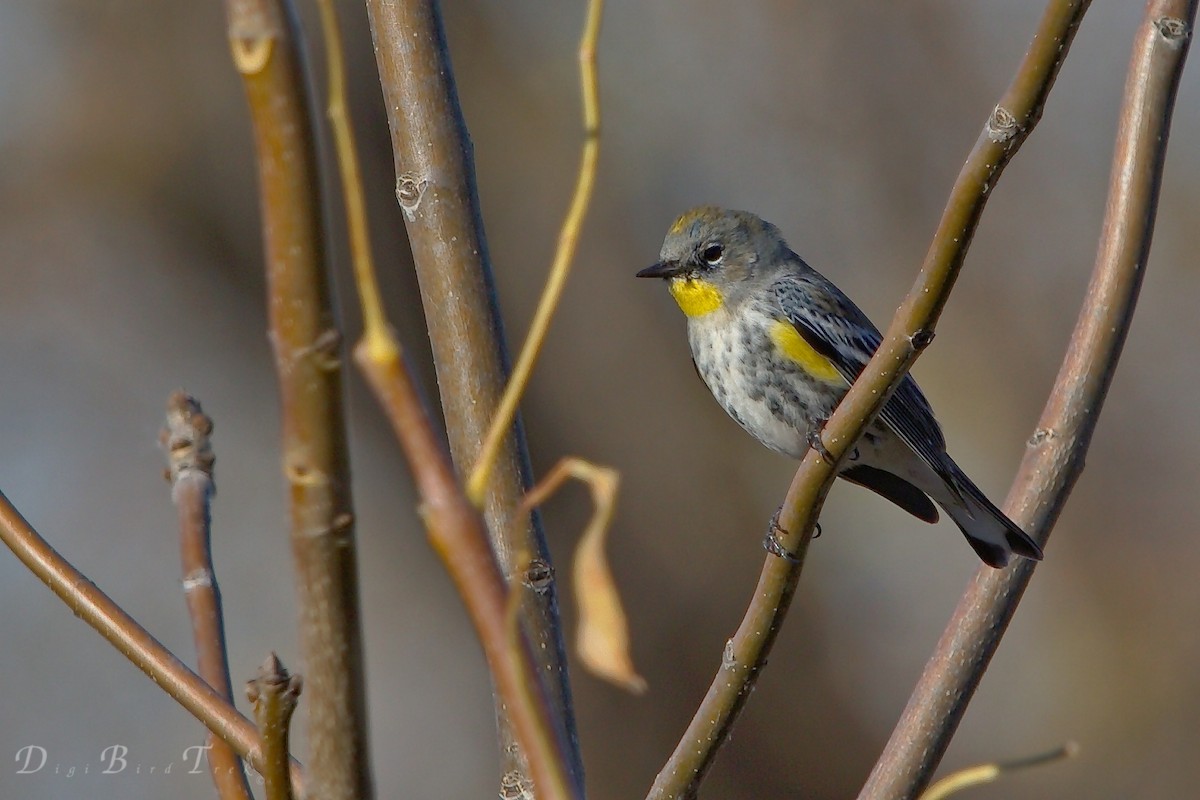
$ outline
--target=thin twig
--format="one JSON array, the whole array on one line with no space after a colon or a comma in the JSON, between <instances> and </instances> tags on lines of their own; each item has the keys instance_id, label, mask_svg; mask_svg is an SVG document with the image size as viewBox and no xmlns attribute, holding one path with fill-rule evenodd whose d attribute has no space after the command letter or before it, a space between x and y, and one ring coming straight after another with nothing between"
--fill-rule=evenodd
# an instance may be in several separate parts
<instances>
[{"instance_id":1,"label":"thin twig","mask_svg":"<svg viewBox=\"0 0 1200 800\"><path fill-rule=\"evenodd\" d=\"M403 358L402 348L389 327L378 290L353 131L345 109L344 92L345 79L338 20L332 3L326 0L320 4L329 66L329 110L342 177L355 278L364 320L364 336L355 349L355 358L391 421L414 474L423 502L423 512L432 542L458 586L479 633L500 694L512 718L517 737L528 755L528 769L547 798L572 797L564 768L566 756L523 639L520 646L514 648L501 615L498 629L494 603L510 593L498 571L480 517L467 501L422 402L417 385Z\"/></svg>"},{"instance_id":2,"label":"thin twig","mask_svg":"<svg viewBox=\"0 0 1200 800\"><path fill-rule=\"evenodd\" d=\"M34 530L5 496L0 492L0 538L27 568L52 590L76 615L95 630L174 699L224 741L228 743L257 770L263 769L262 741L254 725L204 680L193 672L55 550ZM297 764L292 765L292 781L298 796L304 796L304 776Z\"/></svg>"},{"instance_id":3,"label":"thin twig","mask_svg":"<svg viewBox=\"0 0 1200 800\"><path fill-rule=\"evenodd\" d=\"M1015 522L1044 542L1077 478L1128 330L1148 257L1174 99L1196 16L1197 0L1158 0L1149 3L1135 40L1122 109L1104 225L1092 278L1064 362L1004 508ZM1031 578L1034 562L1022 561L1007 571L980 570L966 591L939 642L860 798L905 798L917 795L937 766Z\"/></svg>"},{"instance_id":4,"label":"thin twig","mask_svg":"<svg viewBox=\"0 0 1200 800\"><path fill-rule=\"evenodd\" d=\"M599 85L596 67L596 50L603 12L603 0L590 0L579 48L580 75L584 122L584 140L575 190L568 213L561 227L555 256L527 336L467 482L467 495L475 505L482 505L490 475L506 433L510 429L520 401L558 305L573 263L578 242L593 192L599 155L600 129Z\"/></svg>"},{"instance_id":5,"label":"thin twig","mask_svg":"<svg viewBox=\"0 0 1200 800\"><path fill-rule=\"evenodd\" d=\"M397 198L405 220L425 312L451 454L458 469L464 472L479 459L480 445L494 417L506 380L508 361L476 191L472 149L455 90L451 64L437 0L367 0L367 5L395 158ZM513 514L529 484L530 467L519 413L512 424L491 474L483 508L489 542L503 573L522 589L522 622L557 728L566 732L566 764L575 793L583 795L583 776L551 562L537 514L518 518ZM523 785L528 779L523 759L498 698L497 713L506 785ZM540 574L536 582L514 574L515 553L530 553L529 566Z\"/></svg>"},{"instance_id":6,"label":"thin twig","mask_svg":"<svg viewBox=\"0 0 1200 800\"><path fill-rule=\"evenodd\" d=\"M1080 749L1075 742L1069 742L1049 752L1017 760L982 764L959 770L939 780L920 796L920 800L942 800L965 789L993 782L1008 774L1057 761L1075 757Z\"/></svg>"},{"instance_id":7,"label":"thin twig","mask_svg":"<svg viewBox=\"0 0 1200 800\"><path fill-rule=\"evenodd\" d=\"M366 709L354 527L342 404L340 336L331 306L319 192L320 184L308 82L293 7L282 0L228 0L230 35L236 65L242 76L254 129L266 255L270 328L281 397L284 473L289 485L292 548L299 597L300 631L308 689L308 767L314 795L325 800L363 800L372 796L367 749Z\"/></svg>"},{"instance_id":8,"label":"thin twig","mask_svg":"<svg viewBox=\"0 0 1200 800\"><path fill-rule=\"evenodd\" d=\"M198 673L225 699L233 701L220 595L211 558L210 500L215 491L212 472L215 459L209 437L212 430L211 418L204 415L197 401L182 392L174 392L169 400L165 426L159 437L168 461L167 476L172 486L172 496L179 513L183 587L197 651ZM251 800L252 796L240 759L230 746L210 732L207 756L219 799L224 800ZM285 757L284 783L287 778Z\"/></svg>"},{"instance_id":9,"label":"thin twig","mask_svg":"<svg viewBox=\"0 0 1200 800\"><path fill-rule=\"evenodd\" d=\"M266 800L293 800L292 786L288 778L290 722L302 688L302 681L299 675L290 676L273 651L260 667L256 678L247 682L246 689L263 741L263 763L262 773Z\"/></svg>"},{"instance_id":10,"label":"thin twig","mask_svg":"<svg viewBox=\"0 0 1200 800\"><path fill-rule=\"evenodd\" d=\"M823 428L823 440L829 459L813 451L804 458L774 523L776 542L796 560L768 557L750 606L723 656L722 666L681 741L656 780L648 797L658 800L692 797L735 721L764 663L792 599L809 539L839 463L875 417L892 390L933 337L934 327L964 260L984 206L1003 170L1040 119L1043 106L1087 4L1086 0L1052 2L1014 80L991 115L959 175L919 275L891 323L883 343Z\"/></svg>"}]
</instances>

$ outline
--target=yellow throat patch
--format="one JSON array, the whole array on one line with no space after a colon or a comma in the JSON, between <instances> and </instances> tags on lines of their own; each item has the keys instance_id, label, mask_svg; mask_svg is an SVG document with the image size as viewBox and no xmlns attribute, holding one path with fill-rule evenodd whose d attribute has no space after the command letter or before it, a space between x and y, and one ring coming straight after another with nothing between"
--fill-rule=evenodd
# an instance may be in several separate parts
<instances>
[{"instance_id":1,"label":"yellow throat patch","mask_svg":"<svg viewBox=\"0 0 1200 800\"><path fill-rule=\"evenodd\" d=\"M669 290L682 311L688 317L699 317L713 312L721 308L724 302L723 294L712 284L704 280L677 278L669 282Z\"/></svg>"},{"instance_id":2,"label":"yellow throat patch","mask_svg":"<svg viewBox=\"0 0 1200 800\"><path fill-rule=\"evenodd\" d=\"M770 337L780 353L803 369L810 376L829 383L844 383L844 379L830 360L818 353L800 334L790 322L780 320L773 323L769 331Z\"/></svg>"}]
</instances>

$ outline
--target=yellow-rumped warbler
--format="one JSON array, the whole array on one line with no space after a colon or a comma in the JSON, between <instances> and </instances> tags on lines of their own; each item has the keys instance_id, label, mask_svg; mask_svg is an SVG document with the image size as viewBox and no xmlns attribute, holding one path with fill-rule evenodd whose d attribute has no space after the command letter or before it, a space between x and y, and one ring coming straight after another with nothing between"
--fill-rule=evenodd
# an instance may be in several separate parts
<instances>
[{"instance_id":1,"label":"yellow-rumped warbler","mask_svg":"<svg viewBox=\"0 0 1200 800\"><path fill-rule=\"evenodd\" d=\"M688 211L675 221L664 240L658 263L638 273L638 277L663 278L687 319L688 338L697 372L729 415L760 442L775 451L799 460L810 446L822 449L818 432L881 343L882 336L864 313L840 290L791 251L775 226L750 213L706 206ZM911 377L906 376L856 445L838 475L872 490L926 522L937 522L938 513L930 497L950 515L981 559L993 567L1005 566L1012 554L1041 560L1041 548L999 510L951 459L929 403Z\"/></svg>"}]
</instances>

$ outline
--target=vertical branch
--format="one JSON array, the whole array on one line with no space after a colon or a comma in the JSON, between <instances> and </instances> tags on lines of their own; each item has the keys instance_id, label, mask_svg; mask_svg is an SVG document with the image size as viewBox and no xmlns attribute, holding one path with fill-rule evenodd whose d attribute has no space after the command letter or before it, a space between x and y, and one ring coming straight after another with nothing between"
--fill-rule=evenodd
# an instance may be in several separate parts
<instances>
[{"instance_id":1,"label":"vertical branch","mask_svg":"<svg viewBox=\"0 0 1200 800\"><path fill-rule=\"evenodd\" d=\"M897 312L882 344L825 425L822 436L829 458L809 451L796 474L769 533L791 560L768 555L752 600L735 635L725 647L720 669L683 737L657 777L648 799L692 798L730 732L764 665L793 598L812 531L839 464L923 349L932 341L934 328L963 263L982 211L1005 167L1035 127L1089 0L1051 0L1012 83L990 116L957 179L918 277Z\"/></svg>"},{"instance_id":2,"label":"vertical branch","mask_svg":"<svg viewBox=\"0 0 1200 800\"><path fill-rule=\"evenodd\" d=\"M339 21L332 0L322 0L320 7L329 74L329 113L341 175L355 278L364 321L364 333L354 352L356 359L390 421L415 478L431 542L457 586L478 633L493 676L499 701L503 704L527 761L506 775L507 785L525 786L533 777L540 795L550 800L570 798L578 784L569 783L565 743L544 695L523 631L513 642L506 620L514 595L501 577L479 513L468 501L423 404L416 382L403 357L401 346L387 322L376 279L353 131L345 106L345 81Z\"/></svg>"},{"instance_id":3,"label":"vertical branch","mask_svg":"<svg viewBox=\"0 0 1200 800\"><path fill-rule=\"evenodd\" d=\"M312 118L302 51L292 7L277 0L227 0L234 61L242 76L255 132L266 255L270 326L281 395L284 472L289 485L292 541L300 608L300 630L308 692L309 768L314 795L325 800L360 800L371 797L355 541L342 404L340 344L330 302Z\"/></svg>"},{"instance_id":4,"label":"vertical branch","mask_svg":"<svg viewBox=\"0 0 1200 800\"><path fill-rule=\"evenodd\" d=\"M290 720L298 701L302 684L300 675L290 676L273 651L260 667L256 678L246 683L247 696L253 705L256 721L263 739L262 772L266 800L293 800L293 788L288 778Z\"/></svg>"},{"instance_id":5,"label":"vertical branch","mask_svg":"<svg viewBox=\"0 0 1200 800\"><path fill-rule=\"evenodd\" d=\"M1194 24L1198 0L1150 0L1137 33L1125 89L1104 223L1094 272L1063 365L1004 508L1027 532L1044 542L1077 478L1127 334L1148 257L1175 95ZM980 570L966 591L859 798L907 798L917 796L934 772L1031 578L1035 563L1022 560L1006 571Z\"/></svg>"},{"instance_id":6,"label":"vertical branch","mask_svg":"<svg viewBox=\"0 0 1200 800\"><path fill-rule=\"evenodd\" d=\"M478 460L481 442L496 411L507 376L508 361L478 204L471 146L458 101L437 0L366 1L392 140L397 180L397 197L403 212L421 290L453 461L461 475ZM513 571L517 553L529 554L529 570L537 572L537 580L508 581L522 592L522 620L558 726L568 740L567 766L578 794L582 794L583 778L550 559L537 515L515 515L531 473L519 416L505 439L487 485L483 507L490 543L505 574ZM526 771L502 707L498 712L506 784L518 783Z\"/></svg>"},{"instance_id":7,"label":"vertical branch","mask_svg":"<svg viewBox=\"0 0 1200 800\"><path fill-rule=\"evenodd\" d=\"M213 424L194 399L177 391L169 400L166 424L159 438L168 459L168 477L172 486L172 497L179 511L183 589L193 629L199 674L212 688L232 703L232 689L229 671L221 601L211 557L210 500L215 490L212 473L215 458L209 437ZM211 733L207 757L219 798L223 800L251 800L252 796L240 761L234 749ZM283 780L287 783L285 756Z\"/></svg>"}]
</instances>

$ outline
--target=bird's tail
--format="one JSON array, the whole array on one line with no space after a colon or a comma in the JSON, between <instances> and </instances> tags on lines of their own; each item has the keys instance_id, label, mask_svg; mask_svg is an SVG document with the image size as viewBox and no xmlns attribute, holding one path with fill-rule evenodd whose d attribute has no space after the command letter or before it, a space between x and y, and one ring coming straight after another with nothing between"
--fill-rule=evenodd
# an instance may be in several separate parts
<instances>
[{"instance_id":1,"label":"bird's tail","mask_svg":"<svg viewBox=\"0 0 1200 800\"><path fill-rule=\"evenodd\" d=\"M1034 560L1041 560L1043 556L1042 550L1036 542L995 506L952 460L947 455L943 478L956 496L954 501L940 503L961 530L974 550L985 563L996 568L1006 566L1013 554Z\"/></svg>"}]
</instances>

